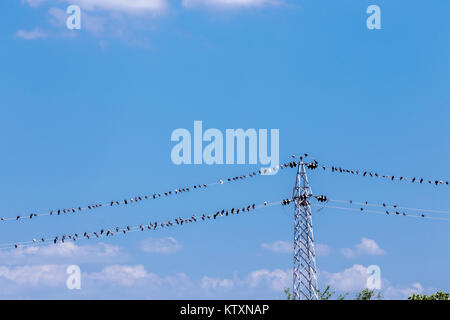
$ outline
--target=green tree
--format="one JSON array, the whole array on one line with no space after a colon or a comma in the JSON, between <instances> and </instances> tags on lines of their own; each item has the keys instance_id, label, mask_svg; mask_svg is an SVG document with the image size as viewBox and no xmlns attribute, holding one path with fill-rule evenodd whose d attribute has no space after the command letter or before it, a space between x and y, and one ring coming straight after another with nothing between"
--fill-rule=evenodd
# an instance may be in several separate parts
<instances>
[{"instance_id":1,"label":"green tree","mask_svg":"<svg viewBox=\"0 0 450 320\"><path fill-rule=\"evenodd\" d=\"M430 295L414 294L408 297L409 300L450 300L450 294L442 291L439 291L434 294Z\"/></svg>"},{"instance_id":2,"label":"green tree","mask_svg":"<svg viewBox=\"0 0 450 320\"><path fill-rule=\"evenodd\" d=\"M293 298L289 288L286 288L284 291L284 292L286 296L287 300L293 300Z\"/></svg>"},{"instance_id":3,"label":"green tree","mask_svg":"<svg viewBox=\"0 0 450 320\"><path fill-rule=\"evenodd\" d=\"M318 294L319 300L330 300L330 299L335 293L335 291L330 289L332 288L330 286L329 284L324 290L318 289Z\"/></svg>"},{"instance_id":4,"label":"green tree","mask_svg":"<svg viewBox=\"0 0 450 320\"><path fill-rule=\"evenodd\" d=\"M381 300L381 293L375 293L375 291L367 288L361 291L356 295L355 300L371 300L376 297L379 300Z\"/></svg>"}]
</instances>

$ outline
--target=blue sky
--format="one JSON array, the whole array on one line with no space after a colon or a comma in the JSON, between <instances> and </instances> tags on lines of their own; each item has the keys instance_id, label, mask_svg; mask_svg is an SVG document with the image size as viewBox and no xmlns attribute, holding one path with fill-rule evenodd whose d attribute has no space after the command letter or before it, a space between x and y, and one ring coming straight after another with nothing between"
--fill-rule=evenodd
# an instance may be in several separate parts
<instances>
[{"instance_id":1,"label":"blue sky","mask_svg":"<svg viewBox=\"0 0 450 320\"><path fill-rule=\"evenodd\" d=\"M171 133L179 127L192 131L194 119L203 121L204 128L280 129L280 161L290 160L291 154L308 153L321 162L355 168L373 168L387 174L447 178L450 153L448 136L450 55L449 1L437 0L427 3L404 1L303 0L145 1L135 8L123 1L10 0L1 2L0 148L1 216L12 216L54 208L80 205L166 190L194 183L207 183L260 168L254 165L174 165L171 160ZM104 239L28 250L0 252L0 298L283 298L283 288L291 286L292 256L288 248L293 236L293 208L275 207L259 211L256 216L241 216L212 223ZM449 290L448 222L363 215L324 209L313 216L316 242L320 244L317 261L321 286L331 283L340 292L355 292L363 287L365 267L380 265L385 297L403 298L412 291ZM169 199L141 203L129 208L100 209L92 213L1 224L0 243L29 240L36 237L98 229L108 225L136 225L154 218L161 219L290 197L296 174L292 170ZM313 171L309 177L313 191L337 199L398 203L410 207L450 210L449 188L385 181ZM79 264L83 273L81 290L67 290L65 269L68 264ZM65 29L66 9L69 4L80 4L82 11L82 30ZM382 30L366 29L366 8L373 3L381 7Z\"/></svg>"}]
</instances>

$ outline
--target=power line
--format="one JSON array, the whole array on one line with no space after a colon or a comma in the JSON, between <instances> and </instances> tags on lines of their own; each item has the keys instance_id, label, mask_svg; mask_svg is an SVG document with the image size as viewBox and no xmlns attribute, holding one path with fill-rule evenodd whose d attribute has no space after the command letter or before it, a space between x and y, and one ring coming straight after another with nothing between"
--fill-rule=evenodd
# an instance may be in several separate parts
<instances>
[{"instance_id":1,"label":"power line","mask_svg":"<svg viewBox=\"0 0 450 320\"><path fill-rule=\"evenodd\" d=\"M367 209L361 208L352 208L346 207L332 206L326 205L312 204L312 206L325 208L336 209L340 210L357 212L364 213L368 213L384 215L398 216L415 218L426 219L442 221L450 221L450 218L444 218L427 216L423 214L420 215L408 214L404 212L400 213L401 212L393 212L388 210L384 212Z\"/></svg>"},{"instance_id":2,"label":"power line","mask_svg":"<svg viewBox=\"0 0 450 320\"><path fill-rule=\"evenodd\" d=\"M25 215L18 215L14 217L1 217L0 220L2 222L26 220L32 220L33 218L49 216L57 216L85 211L90 211L95 209L104 208L116 207L120 205L128 205L135 204L142 201L161 198L198 190L243 180L254 177L267 174L272 172L276 172L280 169L291 168L296 168L297 163L293 161L271 168L262 169L238 176L236 176L229 178L219 179L211 183L191 184L187 187L174 189L168 191L132 197L122 200L117 200L100 202L85 206L73 206L63 209L53 209L46 213L36 213L36 211Z\"/></svg>"},{"instance_id":3,"label":"power line","mask_svg":"<svg viewBox=\"0 0 450 320\"><path fill-rule=\"evenodd\" d=\"M352 204L355 205L368 206L380 208L390 208L402 210L416 211L423 212L433 213L446 214L450 214L450 211L444 210L426 209L420 208L416 208L399 206L395 204L391 204L391 205L385 203L379 204L375 204L367 202L369 201L363 202L357 202L350 200L343 200L329 199L327 200L331 202L342 203Z\"/></svg>"},{"instance_id":4,"label":"power line","mask_svg":"<svg viewBox=\"0 0 450 320\"><path fill-rule=\"evenodd\" d=\"M290 199L286 199L281 201L269 202L266 201L258 206L254 203L241 207L234 207L228 210L223 209L210 214L192 215L186 218L173 218L161 223L156 221L143 224L136 226L117 227L103 228L99 230L91 232L82 232L69 235L61 235L49 238L35 238L31 241L27 241L7 243L0 244L0 250L33 246L49 243L55 244L68 241L74 241L94 239L105 237L111 237L115 235L125 235L131 232L150 230L154 230L176 226L180 226L192 223L211 221L221 217L228 217L268 207L279 205L288 205L294 200Z\"/></svg>"},{"instance_id":5,"label":"power line","mask_svg":"<svg viewBox=\"0 0 450 320\"><path fill-rule=\"evenodd\" d=\"M413 177L409 177L400 175L391 175L381 174L374 170L370 170L348 169L337 166L328 166L319 164L315 159L313 162L308 164L307 168L311 170L315 170L320 168L324 171L331 171L332 173L347 174L356 175L366 177L378 178L387 180L391 181L395 181L410 182L416 184L442 185L446 185L449 186L450 184L448 180L440 179L432 179L420 177L419 175Z\"/></svg>"}]
</instances>

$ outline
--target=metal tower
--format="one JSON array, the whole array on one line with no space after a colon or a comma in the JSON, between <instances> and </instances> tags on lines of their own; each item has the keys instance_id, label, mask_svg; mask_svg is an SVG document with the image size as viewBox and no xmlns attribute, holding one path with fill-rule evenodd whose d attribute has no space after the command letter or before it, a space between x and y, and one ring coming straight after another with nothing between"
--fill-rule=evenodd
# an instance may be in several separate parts
<instances>
[{"instance_id":1,"label":"metal tower","mask_svg":"<svg viewBox=\"0 0 450 320\"><path fill-rule=\"evenodd\" d=\"M293 197L295 206L294 219L294 242L293 277L293 296L294 300L314 300L318 299L318 285L316 268L313 229L311 213L310 200L312 193L307 177L305 164L301 156L297 170L296 182L293 191Z\"/></svg>"}]
</instances>

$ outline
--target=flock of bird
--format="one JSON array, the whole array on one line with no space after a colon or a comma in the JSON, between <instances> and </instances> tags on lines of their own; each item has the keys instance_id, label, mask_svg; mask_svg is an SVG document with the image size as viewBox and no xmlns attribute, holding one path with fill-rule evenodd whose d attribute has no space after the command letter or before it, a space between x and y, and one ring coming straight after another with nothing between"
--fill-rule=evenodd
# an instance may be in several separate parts
<instances>
[{"instance_id":1,"label":"flock of bird","mask_svg":"<svg viewBox=\"0 0 450 320\"><path fill-rule=\"evenodd\" d=\"M17 221L25 219L32 219L36 217L47 216L58 216L64 214L75 213L83 211L88 211L100 208L111 207L122 205L131 205L145 200L161 198L197 190L204 189L210 186L221 185L232 182L239 181L249 178L255 177L259 175L264 175L273 171L275 172L280 169L291 168L297 168L298 162L294 160L272 168L263 169L246 174L224 179L220 179L216 182L208 184L196 184L164 192L156 193L149 195L137 196L122 200L114 200L107 202L96 203L86 206L72 206L68 208L58 209L52 209L45 213L38 213L34 212L24 215L19 215L12 217L0 217L0 222L13 221ZM371 177L382 178L390 180L409 181L420 184L425 183L437 185L449 185L449 181L439 180L433 180L422 178L398 176L379 174L376 172L345 169L341 167L334 166L328 167L324 165L320 165L317 160L313 160L304 164L310 170L314 170L321 168L324 170L330 170L334 173L345 173L367 177ZM303 157L308 157L308 153L299 157L294 155L292 157L296 159L299 158L303 161Z\"/></svg>"},{"instance_id":2,"label":"flock of bird","mask_svg":"<svg viewBox=\"0 0 450 320\"><path fill-rule=\"evenodd\" d=\"M221 185L225 183L229 183L255 177L261 175L266 175L269 171L290 168L297 168L297 161L292 161L273 168L268 168L255 171L242 175L229 178L220 179L216 182L208 184L197 184L164 192L132 197L122 200L115 200L107 202L102 202L89 205L84 207L80 206L73 206L63 209L53 209L46 213L35 213L35 212L24 215L18 215L14 217L0 217L0 222L13 221L17 221L25 219L32 219L36 217L49 216L59 216L65 214L76 213L84 211L88 211L100 208L104 208L113 207L121 205L130 205L138 203L145 200L162 198L197 190L205 189L212 186Z\"/></svg>"},{"instance_id":3,"label":"flock of bird","mask_svg":"<svg viewBox=\"0 0 450 320\"><path fill-rule=\"evenodd\" d=\"M219 210L213 213L197 215L193 215L183 218L181 217L173 218L163 222L152 221L138 226L115 227L109 228L103 228L99 230L91 232L83 232L71 234L66 234L48 238L42 238L36 237L29 241L22 242L11 244L6 244L0 249L21 248L30 245L49 243L53 244L64 243L67 241L76 241L82 239L88 239L106 237L110 237L121 234L124 235L128 233L139 231L149 231L177 226L182 226L187 224L210 221L213 221L221 217L228 217L245 213L249 213L262 208L281 204L285 205L290 203L295 199L284 199L286 200L271 203L264 201L261 205L257 205L254 203L241 207L233 207L227 210L225 209Z\"/></svg>"},{"instance_id":4,"label":"flock of bird","mask_svg":"<svg viewBox=\"0 0 450 320\"><path fill-rule=\"evenodd\" d=\"M372 204L367 201L363 202L354 202L352 199L347 201L330 199L324 195L310 195L303 195L274 202L269 203L265 201L260 206L254 203L241 207L233 207L229 210L223 209L213 213L198 215L193 215L183 218L181 217L173 218L163 222L152 221L138 226L103 228L97 231L61 235L50 238L33 238L32 241L28 241L11 244L6 244L0 249L19 248L29 245L35 245L39 243L51 243L56 244L68 241L76 241L80 239L86 239L106 237L111 237L117 234L125 234L138 231L148 231L185 225L193 223L209 221L213 221L221 217L228 217L241 214L246 213L269 206L280 205L287 206L297 201L300 205L306 201L309 206L311 199L315 199L319 203L337 202L360 206L356 209L354 208L336 207L328 206L326 207L337 209L376 213L381 213L383 212L367 210L367 206L384 207L386 215L394 215L409 216L403 209L427 211L427 209L409 208L401 207L395 204L389 205L385 203L379 204ZM426 218L425 213L418 215L409 215L413 217L419 217ZM428 211L433 212L450 213L450 211L445 211L429 210ZM438 219L441 220L450 220L450 219Z\"/></svg>"},{"instance_id":5,"label":"flock of bird","mask_svg":"<svg viewBox=\"0 0 450 320\"><path fill-rule=\"evenodd\" d=\"M310 198L314 198L321 202L327 202L327 197L322 195L318 196L310 195L303 195L301 196L285 199L281 201L268 203L266 200L259 207L254 203L241 207L233 207L228 210L225 209L219 210L213 213L198 215L193 215L189 217L182 218L182 217L175 218L162 222L153 221L137 226L116 227L108 228L103 228L97 231L89 232L83 232L71 234L66 234L48 238L40 238L36 237L29 241L11 244L5 244L2 249L15 247L16 249L27 245L32 245L40 243L54 243L52 244L64 243L68 241L76 241L80 239L86 239L106 237L111 237L117 234L126 234L131 232L161 229L176 226L182 226L191 223L195 223L205 221L212 221L222 217L227 217L244 213L248 213L255 210L270 206L279 205L287 206L297 200L301 202L305 201L309 201Z\"/></svg>"},{"instance_id":6,"label":"flock of bird","mask_svg":"<svg viewBox=\"0 0 450 320\"><path fill-rule=\"evenodd\" d=\"M373 207L382 208L387 215L391 214L400 215L406 216L408 214L403 210L409 211L413 211L420 212L420 217L426 217L425 213L437 213L450 214L450 211L446 210L441 210L429 209L419 208L403 207L396 204L378 203L369 203L369 201L361 202L356 202L352 200L344 200L328 199L327 203L328 202L342 203L346 203L355 206L360 206L360 211L364 211L368 207Z\"/></svg>"},{"instance_id":7,"label":"flock of bird","mask_svg":"<svg viewBox=\"0 0 450 320\"><path fill-rule=\"evenodd\" d=\"M357 170L345 169L341 167L320 165L315 159L313 162L306 164L306 167L311 170L315 170L316 169L321 168L325 171L326 170L331 170L332 173L345 173L355 175L359 175L365 177L370 177L381 178L386 179L392 181L396 180L401 181L421 184L426 183L438 186L439 185L449 185L449 181L447 181L440 179L431 179L411 177L400 176L380 174L376 172L372 171L364 170Z\"/></svg>"},{"instance_id":8,"label":"flock of bird","mask_svg":"<svg viewBox=\"0 0 450 320\"><path fill-rule=\"evenodd\" d=\"M18 248L24 245L32 245L49 242L54 244L63 243L69 240L76 241L81 238L86 239L114 236L116 234L125 234L136 231L153 230L202 221L216 220L219 217L226 217L240 213L249 212L258 208L255 203L245 207L239 208L232 208L228 210L223 209L211 214L204 214L200 216L193 215L184 219L180 217L163 222L151 222L132 227L128 226L124 227L105 228L94 232L88 232L76 233L69 235L61 235L46 239L44 238L35 238L31 241L0 245L0 249L2 246ZM137 196L122 200L114 200L109 202L92 204L85 207L71 207L68 209L63 209L51 210L47 213L32 213L22 216L7 218L1 217L0 221L18 221L24 219L32 219L39 216L58 216L62 214L73 213L107 207L113 207L121 205L131 205L145 200L162 198L197 190L205 189L211 186L238 181L266 174L271 171L276 171L287 168L297 168L300 163L295 160L282 164L273 168L263 169L239 176L224 179L220 179L216 182L208 184L197 184L160 193L156 193L149 195ZM408 181L422 183L426 182L437 185L444 184L448 185L449 181L437 180L433 181L422 178L418 179L414 178L400 177L381 175L375 172L344 169L340 167L320 165L316 159L305 163L306 169L313 170L320 168L324 170L330 170L334 173L346 173L363 176L383 178L393 180ZM341 200L332 200L324 195L302 195L298 197L285 199L279 202L273 203L270 205L279 204L285 206L297 201L301 205L306 201L309 205L309 198L314 198L320 203L327 203L331 201L338 202L344 202ZM406 212L402 211L397 205L389 206L384 203L378 206L384 207L387 215L400 215L407 216ZM352 205L355 204L369 206L369 202L361 203L350 201L347 202ZM299 157L293 156L292 157L301 161L309 155L305 154ZM359 211L368 211L362 206L360 206ZM269 204L265 202L261 207L265 207ZM420 217L426 217L423 212ZM340 210L345 208L336 207Z\"/></svg>"}]
</instances>

